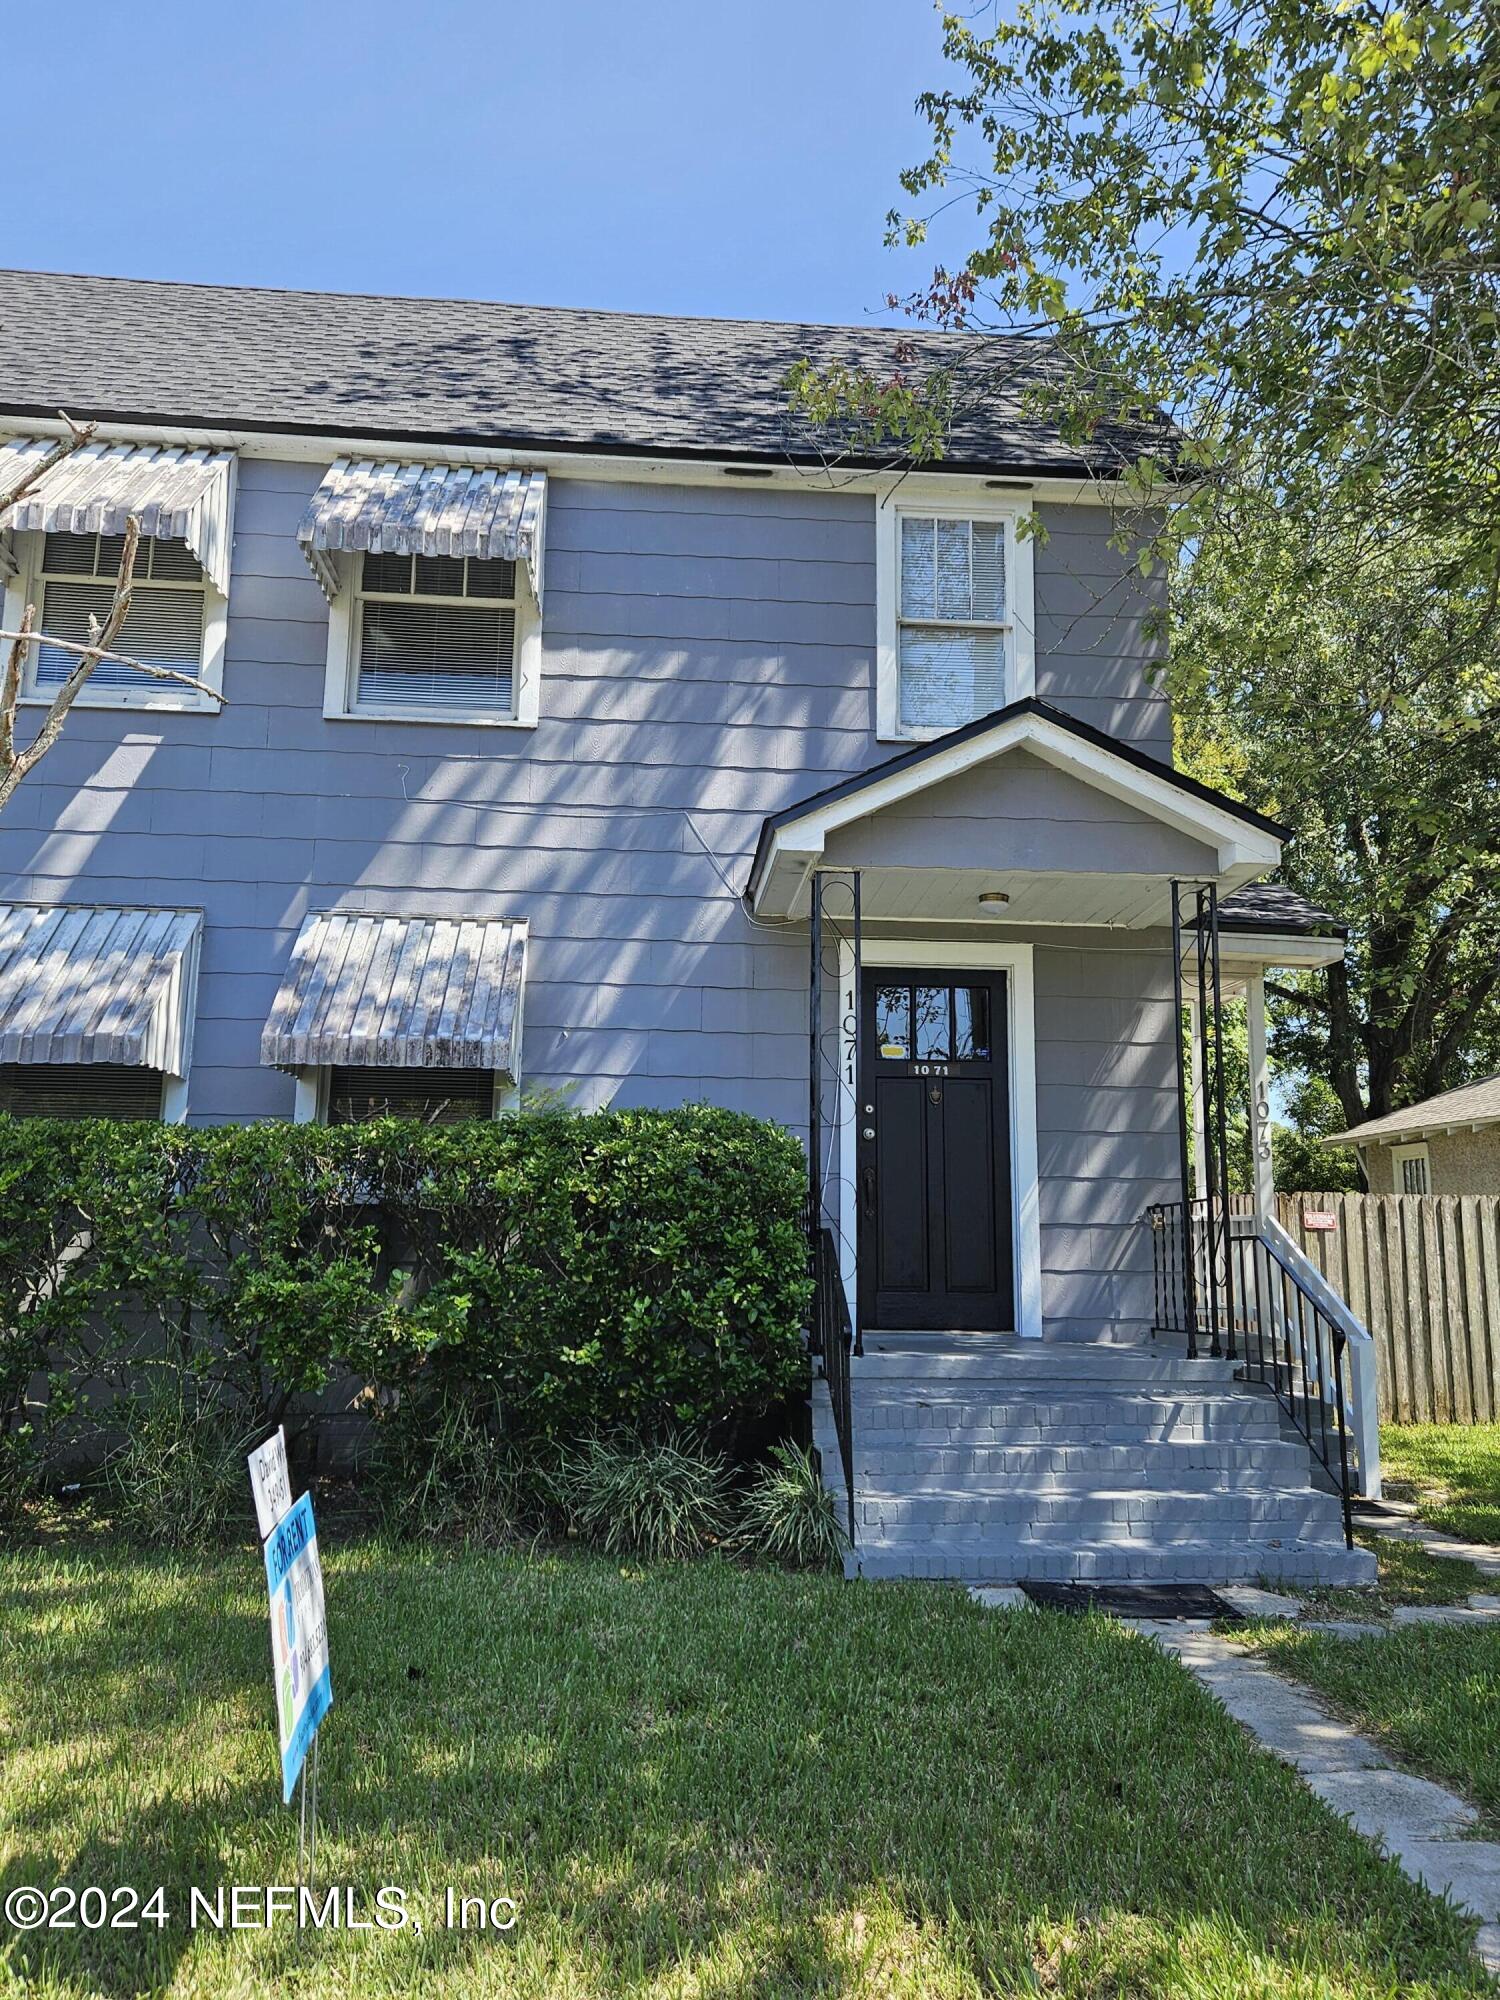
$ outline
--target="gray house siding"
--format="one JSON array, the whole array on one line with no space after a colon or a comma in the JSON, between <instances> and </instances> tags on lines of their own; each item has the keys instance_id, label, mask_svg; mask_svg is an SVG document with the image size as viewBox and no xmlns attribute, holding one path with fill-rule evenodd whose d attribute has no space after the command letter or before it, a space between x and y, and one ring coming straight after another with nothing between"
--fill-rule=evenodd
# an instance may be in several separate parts
<instances>
[{"instance_id":1,"label":"gray house siding","mask_svg":"<svg viewBox=\"0 0 1500 2000\"><path fill-rule=\"evenodd\" d=\"M752 925L739 899L763 816L892 754L874 735L874 502L828 490L552 481L541 720L534 731L324 719L327 608L293 538L319 467L245 460L240 468L222 715L75 710L63 741L0 817L0 882L8 899L201 905L206 913L188 1117L200 1123L291 1114L293 1081L259 1063L260 1032L302 918L320 907L529 918L532 940L523 1043L526 1080L578 1104L672 1104L700 1097L801 1125L806 1106L806 939ZM1046 1312L1068 1322L1120 1309L1138 1284L1125 1211L1170 1168L1161 1009L1166 953L1048 948L1037 953ZM1109 548L1103 510L1045 508L1051 538L1036 553L1040 695L1159 755L1167 752L1166 704L1141 681L1143 606Z\"/></svg>"}]
</instances>

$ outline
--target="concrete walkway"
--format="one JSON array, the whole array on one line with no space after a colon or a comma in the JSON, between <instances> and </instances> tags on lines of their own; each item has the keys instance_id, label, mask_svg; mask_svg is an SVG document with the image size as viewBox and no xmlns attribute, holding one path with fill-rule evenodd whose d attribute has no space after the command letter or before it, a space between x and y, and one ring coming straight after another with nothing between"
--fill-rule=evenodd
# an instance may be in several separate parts
<instances>
[{"instance_id":1,"label":"concrete walkway","mask_svg":"<svg viewBox=\"0 0 1500 2000\"><path fill-rule=\"evenodd\" d=\"M1473 1808L1440 1785L1397 1768L1380 1747L1328 1713L1311 1695L1292 1685L1202 1624L1137 1621L1134 1627L1176 1656L1267 1749L1296 1768L1311 1788L1365 1836L1382 1844L1407 1874L1481 1920L1475 1948L1487 1970L1500 1974L1500 1843L1471 1837L1478 1817Z\"/></svg>"},{"instance_id":2,"label":"concrete walkway","mask_svg":"<svg viewBox=\"0 0 1500 2000\"><path fill-rule=\"evenodd\" d=\"M1383 1536L1419 1543L1434 1555L1467 1561L1487 1576L1500 1577L1500 1551L1494 1545L1475 1543L1453 1536L1423 1521L1415 1509L1385 1502L1378 1513L1362 1508L1356 1503L1354 1513L1355 1526Z\"/></svg>"}]
</instances>

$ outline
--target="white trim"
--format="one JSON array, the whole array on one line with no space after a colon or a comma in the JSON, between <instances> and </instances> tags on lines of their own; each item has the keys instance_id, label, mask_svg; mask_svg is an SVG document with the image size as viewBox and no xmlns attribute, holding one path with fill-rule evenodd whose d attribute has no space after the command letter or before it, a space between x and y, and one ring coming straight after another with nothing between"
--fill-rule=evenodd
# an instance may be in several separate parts
<instances>
[{"instance_id":1,"label":"white trim","mask_svg":"<svg viewBox=\"0 0 1500 2000\"><path fill-rule=\"evenodd\" d=\"M293 1122L300 1125L325 1123L329 1080L329 1069L325 1066L301 1067L294 1072L295 1090Z\"/></svg>"},{"instance_id":2,"label":"white trim","mask_svg":"<svg viewBox=\"0 0 1500 2000\"><path fill-rule=\"evenodd\" d=\"M512 670L515 711L511 716L483 715L463 712L355 707L352 698L358 666L358 605L362 600L355 584L355 567L363 557L343 555L337 566L339 589L330 601L323 710L324 719L365 723L400 723L470 728L535 729L539 719L542 666L542 622L522 564L517 564ZM413 598L413 602L465 603L472 600ZM473 600L479 608L489 608L493 600Z\"/></svg>"},{"instance_id":3,"label":"white trim","mask_svg":"<svg viewBox=\"0 0 1500 2000\"><path fill-rule=\"evenodd\" d=\"M1013 940L957 941L882 938L863 940L861 971L892 965L949 969L1003 970L1007 975L1012 1228L1016 1332L1024 1338L1042 1338L1041 1265L1033 945ZM853 1313L857 1314L857 1228L853 1176L847 1169L856 1156L857 1089L845 1090L840 1124L841 1274ZM853 945L843 944L840 956L840 986L853 988Z\"/></svg>"},{"instance_id":4,"label":"white trim","mask_svg":"<svg viewBox=\"0 0 1500 2000\"><path fill-rule=\"evenodd\" d=\"M138 690L112 688L95 691L86 683L74 706L101 710L170 712L218 716L222 705L208 696L196 696L176 683L151 681ZM39 625L45 627L42 575L41 568L45 537L38 531L15 535L16 573L5 582L4 612L7 629L18 630L27 604L35 605ZM163 583L160 587L199 592L203 605L202 641L197 676L216 693L222 692L228 621L228 598L204 572L202 586ZM37 691L34 678L40 648L30 647L24 669L18 706L45 710L51 706L57 689ZM233 481L231 474L229 508L232 523ZM108 588L109 578L95 578L94 582ZM122 636L121 645L128 654L128 639Z\"/></svg>"},{"instance_id":5,"label":"white trim","mask_svg":"<svg viewBox=\"0 0 1500 2000\"><path fill-rule=\"evenodd\" d=\"M362 437L333 431L312 433L98 421L95 434L106 442L165 443L236 451L243 458L325 464L335 456L403 461L429 457L450 465L545 470L584 479L619 482L719 486L750 469L755 476L742 479L745 487L815 488L820 491L883 495L899 489L909 494L973 495L976 500L995 498L995 483L1033 502L1109 506L1124 498L1136 501L1121 483L1075 475L1029 475L1025 470L978 472L960 469L894 475L885 469L785 464L729 458L687 459L672 456L532 446L496 447L451 440L439 434L414 438ZM56 417L0 413L0 430L8 437L59 438L67 429Z\"/></svg>"},{"instance_id":6,"label":"white trim","mask_svg":"<svg viewBox=\"0 0 1500 2000\"><path fill-rule=\"evenodd\" d=\"M1029 713L1005 719L921 760L807 810L773 831L762 868L752 876L750 888L757 914L792 914L809 870L821 859L829 834L1021 747L1053 766L1214 848L1221 884L1236 887L1265 873L1279 861L1282 844L1275 836L1121 756L1081 738L1043 716ZM793 895L775 912L764 909L763 892L781 858L795 857L800 875Z\"/></svg>"},{"instance_id":7,"label":"white trim","mask_svg":"<svg viewBox=\"0 0 1500 2000\"><path fill-rule=\"evenodd\" d=\"M1257 1219L1275 1215L1273 1136L1270 1075L1263 973L1256 972L1246 983L1249 1106L1249 1133L1252 1159L1254 1208Z\"/></svg>"},{"instance_id":8,"label":"white trim","mask_svg":"<svg viewBox=\"0 0 1500 2000\"><path fill-rule=\"evenodd\" d=\"M1392 1192L1398 1195L1415 1192L1429 1195L1433 1193L1429 1142L1422 1140L1392 1145L1388 1148L1391 1164ZM1422 1190L1409 1191L1402 1184L1402 1168L1409 1161L1421 1163L1426 1186Z\"/></svg>"},{"instance_id":9,"label":"white trim","mask_svg":"<svg viewBox=\"0 0 1500 2000\"><path fill-rule=\"evenodd\" d=\"M164 1073L160 1118L164 1124L178 1125L186 1123L188 1094L188 1076Z\"/></svg>"},{"instance_id":10,"label":"white trim","mask_svg":"<svg viewBox=\"0 0 1500 2000\"><path fill-rule=\"evenodd\" d=\"M1032 515L1032 495L1019 493L1002 500L984 492L968 494L915 477L878 495L876 516L876 735L881 741L928 742L950 732L946 728L905 726L901 723L899 641L900 524L904 516L942 513L951 518L997 520L1006 523L1004 554L1008 621L1000 628L1005 634L1005 685L1000 706L1035 694L1035 591L1032 535L1020 533L1020 523Z\"/></svg>"},{"instance_id":11,"label":"white trim","mask_svg":"<svg viewBox=\"0 0 1500 2000\"><path fill-rule=\"evenodd\" d=\"M1306 934L1251 933L1220 929L1220 950L1222 971L1240 976L1252 965L1262 971L1273 968L1298 969L1341 963L1347 953L1344 939Z\"/></svg>"}]
</instances>

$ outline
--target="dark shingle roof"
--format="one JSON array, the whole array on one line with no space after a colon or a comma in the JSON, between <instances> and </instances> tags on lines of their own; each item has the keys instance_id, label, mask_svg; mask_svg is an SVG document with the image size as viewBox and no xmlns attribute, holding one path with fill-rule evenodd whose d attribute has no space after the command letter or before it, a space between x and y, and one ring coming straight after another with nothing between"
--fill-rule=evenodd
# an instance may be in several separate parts
<instances>
[{"instance_id":1,"label":"dark shingle roof","mask_svg":"<svg viewBox=\"0 0 1500 2000\"><path fill-rule=\"evenodd\" d=\"M1331 914L1320 909L1284 884L1257 883L1233 892L1221 902L1219 912L1221 930L1320 935L1347 936L1347 927Z\"/></svg>"},{"instance_id":2,"label":"dark shingle roof","mask_svg":"<svg viewBox=\"0 0 1500 2000\"><path fill-rule=\"evenodd\" d=\"M761 460L815 457L817 441L788 417L783 376L802 357L891 373L943 366L966 377L944 467L971 471L1073 473L1088 469L1053 428L1022 413L1021 392L1060 364L1048 342L1026 338L650 316L564 308L270 290L7 271L0 273L0 414L88 416L212 429L298 431L416 442L428 440ZM1089 449L1094 471L1118 465L1127 434L1111 431ZM916 347L916 360L902 364L902 343Z\"/></svg>"}]
</instances>

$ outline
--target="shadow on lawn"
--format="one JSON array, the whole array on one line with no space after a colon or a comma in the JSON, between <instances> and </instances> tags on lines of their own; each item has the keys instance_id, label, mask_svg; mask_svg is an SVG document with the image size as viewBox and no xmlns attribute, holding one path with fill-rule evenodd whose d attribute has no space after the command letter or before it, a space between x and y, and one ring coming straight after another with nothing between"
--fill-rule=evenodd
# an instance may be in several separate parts
<instances>
[{"instance_id":1,"label":"shadow on lawn","mask_svg":"<svg viewBox=\"0 0 1500 2000\"><path fill-rule=\"evenodd\" d=\"M1309 1968L1354 1993L1427 1977L1437 1990L1486 1990L1463 1961L1469 1926L1404 1880L1223 1717L1191 1678L1147 1643L1105 1621L979 1613L958 1594L931 1587L868 1587L704 1564L638 1572L587 1559L391 1553L369 1547L326 1555L335 1698L323 1745L323 1880L406 1887L426 1921L422 1936L275 1935L209 1942L182 1927L13 1945L11 1962L24 1979L50 1967L113 1997L162 1987L188 1948L222 1952L225 1985L255 1976L310 1990L354 1989L532 1993L647 1991L676 1975L716 1995L968 1994L981 1989L1307 1991ZM296 1835L276 1780L266 1624L244 1556L188 1568L121 1554L84 1565L55 1620L34 1575L2 1614L43 1626L9 1695L21 1783L8 1802L15 1882L165 1883L174 1910L191 1885L290 1880ZM523 1914L508 1940L432 1928L446 1883L460 1895L517 1895Z\"/></svg>"}]
</instances>

